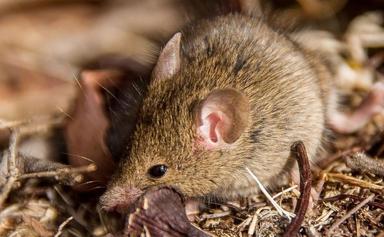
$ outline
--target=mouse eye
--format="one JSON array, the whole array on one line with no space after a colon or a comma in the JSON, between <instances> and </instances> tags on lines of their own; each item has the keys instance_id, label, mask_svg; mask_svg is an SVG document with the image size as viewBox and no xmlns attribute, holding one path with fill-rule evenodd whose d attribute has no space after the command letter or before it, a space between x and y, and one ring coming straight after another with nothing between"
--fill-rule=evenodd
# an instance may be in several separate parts
<instances>
[{"instance_id":1,"label":"mouse eye","mask_svg":"<svg viewBox=\"0 0 384 237\"><path fill-rule=\"evenodd\" d=\"M165 165L154 165L156 166L152 166L148 171L148 175L149 174L151 178L160 178L165 175L166 171L167 173L167 168L169 168Z\"/></svg>"}]
</instances>

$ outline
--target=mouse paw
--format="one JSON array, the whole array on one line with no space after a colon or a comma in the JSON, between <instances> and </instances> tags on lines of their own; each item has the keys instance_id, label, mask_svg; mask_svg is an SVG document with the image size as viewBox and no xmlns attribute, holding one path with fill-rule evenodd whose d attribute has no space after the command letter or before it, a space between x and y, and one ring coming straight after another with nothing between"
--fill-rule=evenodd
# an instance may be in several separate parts
<instances>
[{"instance_id":1,"label":"mouse paw","mask_svg":"<svg viewBox=\"0 0 384 237\"><path fill-rule=\"evenodd\" d=\"M320 191L319 193L316 189L312 187L311 190L309 201L308 207L307 209L307 213L311 213L314 207L318 201L320 196Z\"/></svg>"},{"instance_id":2,"label":"mouse paw","mask_svg":"<svg viewBox=\"0 0 384 237\"><path fill-rule=\"evenodd\" d=\"M309 197L309 201L308 205L307 212L311 212L311 211L319 199L320 195L320 191L317 190L317 187L311 187L310 195ZM296 171L292 171L290 175L291 175L291 179L294 184L298 187L300 186L300 174ZM294 210L296 207L295 205Z\"/></svg>"},{"instance_id":3,"label":"mouse paw","mask_svg":"<svg viewBox=\"0 0 384 237\"><path fill-rule=\"evenodd\" d=\"M329 120L329 124L334 131L345 134L352 133L357 131L367 124L374 115L384 112L384 82L379 82L374 84L371 91L356 110L353 113L349 114L338 112L331 114Z\"/></svg>"},{"instance_id":4,"label":"mouse paw","mask_svg":"<svg viewBox=\"0 0 384 237\"><path fill-rule=\"evenodd\" d=\"M201 211L204 207L205 206L204 203L199 200L195 199L188 199L190 200L186 200L185 205L185 210L188 220L192 222L196 220L197 215L199 215Z\"/></svg>"}]
</instances>

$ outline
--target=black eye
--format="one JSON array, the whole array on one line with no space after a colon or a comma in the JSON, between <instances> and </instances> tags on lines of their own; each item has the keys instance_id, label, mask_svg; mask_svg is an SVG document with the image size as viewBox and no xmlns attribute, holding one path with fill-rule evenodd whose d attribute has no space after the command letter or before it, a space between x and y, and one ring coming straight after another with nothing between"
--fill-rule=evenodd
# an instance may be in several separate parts
<instances>
[{"instance_id":1,"label":"black eye","mask_svg":"<svg viewBox=\"0 0 384 237\"><path fill-rule=\"evenodd\" d=\"M148 170L148 174L149 174L151 178L160 178L165 175L166 172L168 167L165 165L156 165L152 167Z\"/></svg>"}]
</instances>

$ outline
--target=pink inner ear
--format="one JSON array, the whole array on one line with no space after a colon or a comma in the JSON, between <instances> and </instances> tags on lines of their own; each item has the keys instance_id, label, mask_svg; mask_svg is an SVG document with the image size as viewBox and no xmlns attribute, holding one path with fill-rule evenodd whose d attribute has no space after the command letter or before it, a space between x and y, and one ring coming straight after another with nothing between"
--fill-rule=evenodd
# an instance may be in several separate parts
<instances>
[{"instance_id":1,"label":"pink inner ear","mask_svg":"<svg viewBox=\"0 0 384 237\"><path fill-rule=\"evenodd\" d=\"M231 149L231 144L234 144L240 137L247 127L249 116L249 106L248 99L241 93L233 89L218 89L212 91L198 106L196 112L197 137L198 135L197 144L207 149Z\"/></svg>"},{"instance_id":2,"label":"pink inner ear","mask_svg":"<svg viewBox=\"0 0 384 237\"><path fill-rule=\"evenodd\" d=\"M218 135L215 133L217 132L216 130L217 126L220 121L219 115L215 113L211 113L206 119L209 124L209 137L211 142L213 143L217 143L218 141Z\"/></svg>"},{"instance_id":3,"label":"pink inner ear","mask_svg":"<svg viewBox=\"0 0 384 237\"><path fill-rule=\"evenodd\" d=\"M213 149L218 147L224 143L225 143L222 138L221 130L223 129L224 121L224 114L220 111L215 111L210 113L202 119L202 125L198 128L198 132L202 139L201 143L205 148L209 149Z\"/></svg>"}]
</instances>

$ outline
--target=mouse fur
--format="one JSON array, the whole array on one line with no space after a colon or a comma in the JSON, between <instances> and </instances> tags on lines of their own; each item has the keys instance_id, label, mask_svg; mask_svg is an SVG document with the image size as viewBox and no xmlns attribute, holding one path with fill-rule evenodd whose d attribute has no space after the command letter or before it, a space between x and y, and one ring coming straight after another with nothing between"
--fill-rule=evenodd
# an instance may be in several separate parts
<instances>
[{"instance_id":1,"label":"mouse fur","mask_svg":"<svg viewBox=\"0 0 384 237\"><path fill-rule=\"evenodd\" d=\"M223 199L231 199L250 195L260 191L246 170L247 166L264 184L269 187L282 184L295 166L295 161L290 155L290 146L296 141L303 140L312 163L316 163L316 155L321 146L325 136L327 116L335 107L334 95L330 72L317 54L303 48L287 35L271 27L262 18L247 16L235 13L204 20L189 25L167 43L152 74L152 80L137 119L137 123L132 139L130 151L126 153L107 191L100 200L105 208L114 209L128 205L149 187L165 185L175 187L188 197L213 197ZM156 165L166 165L166 173L160 178L150 177L149 170ZM205 112L209 116L215 112L211 117L202 117Z\"/></svg>"}]
</instances>

